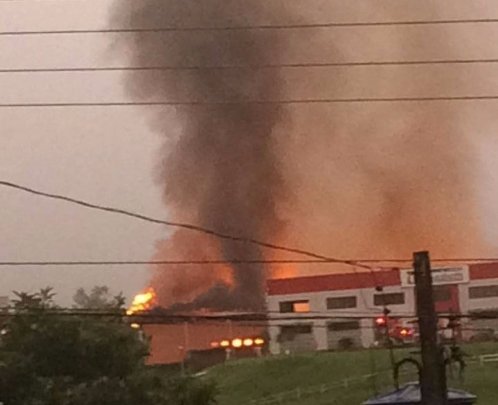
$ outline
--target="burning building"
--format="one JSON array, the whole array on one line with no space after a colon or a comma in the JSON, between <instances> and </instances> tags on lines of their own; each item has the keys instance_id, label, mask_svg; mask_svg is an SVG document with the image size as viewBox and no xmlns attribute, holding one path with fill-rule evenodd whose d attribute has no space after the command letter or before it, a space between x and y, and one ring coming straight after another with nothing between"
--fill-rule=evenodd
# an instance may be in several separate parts
<instances>
[{"instance_id":1,"label":"burning building","mask_svg":"<svg viewBox=\"0 0 498 405\"><path fill-rule=\"evenodd\" d=\"M193 356L200 357L199 352L208 355L214 353L219 354L216 358L216 362L220 362L230 358L237 358L251 356L258 356L267 345L265 327L247 325L237 322L227 322L199 321L174 324L146 323L142 325L142 330L150 340L150 355L148 359L148 364L153 365L184 362L188 362Z\"/></svg>"},{"instance_id":2,"label":"burning building","mask_svg":"<svg viewBox=\"0 0 498 405\"><path fill-rule=\"evenodd\" d=\"M261 355L267 346L265 322L266 316L259 315L255 319L253 314L234 313L192 312L190 306L180 305L165 309L157 306L156 295L154 288L148 288L144 292L137 294L126 312L131 327L139 329L149 341L150 347L150 353L147 363L151 365L156 365L185 362L194 363L193 367L198 367L206 361L206 355L213 358L207 363L223 361L231 357L239 358L249 355ZM182 309L188 312L178 311Z\"/></svg>"},{"instance_id":3,"label":"burning building","mask_svg":"<svg viewBox=\"0 0 498 405\"><path fill-rule=\"evenodd\" d=\"M232 357L236 358L261 355L268 350L273 354L320 350L334 350L352 348L370 347L384 339L387 332L398 344L412 344L416 336L416 318L414 284L412 270L405 268L392 268L375 271L375 277L369 272L345 273L268 280L266 299L268 314L257 322L244 320L241 313L210 313L209 316L196 318L164 324L161 319L147 318L141 325L142 329L151 340L151 353L148 363L153 365L186 361L199 354L212 358L209 362L220 362ZM433 270L434 295L436 310L440 315L442 338L448 333L446 323L452 316L456 316L460 325L457 331L459 340L494 339L498 331L496 316L498 312L498 263L436 266ZM383 314L386 307L390 310L388 315ZM232 320L234 314L240 318Z\"/></svg>"}]
</instances>

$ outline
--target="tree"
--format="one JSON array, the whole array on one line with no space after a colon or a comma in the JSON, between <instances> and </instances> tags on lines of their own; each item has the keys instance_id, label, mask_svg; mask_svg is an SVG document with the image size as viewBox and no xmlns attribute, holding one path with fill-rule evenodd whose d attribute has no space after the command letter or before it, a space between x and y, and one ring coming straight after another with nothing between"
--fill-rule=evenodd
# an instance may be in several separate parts
<instances>
[{"instance_id":1,"label":"tree","mask_svg":"<svg viewBox=\"0 0 498 405\"><path fill-rule=\"evenodd\" d=\"M45 308L49 308L54 306L54 298L57 294L54 292L52 287L41 288L37 295L40 301L40 305Z\"/></svg>"},{"instance_id":2,"label":"tree","mask_svg":"<svg viewBox=\"0 0 498 405\"><path fill-rule=\"evenodd\" d=\"M53 304L53 293L51 289L46 289L37 294L17 293L16 311L5 323L0 344L0 401L7 405L137 405L213 405L214 388L197 380L188 379L169 380L159 373L146 367L145 360L148 353L148 345L139 332L132 328L124 321L121 311L117 311L115 316L108 314L101 316L91 312L85 314L80 310L74 312L62 311ZM118 302L111 300L92 301L106 304ZM101 298L109 292L101 289L97 297Z\"/></svg>"},{"instance_id":3,"label":"tree","mask_svg":"<svg viewBox=\"0 0 498 405\"><path fill-rule=\"evenodd\" d=\"M88 293L82 288L78 289L76 293L73 297L73 301L75 302L75 307L85 309L114 309L123 308L125 303L125 297L120 293L114 296L110 294L109 288L105 286L96 286Z\"/></svg>"},{"instance_id":4,"label":"tree","mask_svg":"<svg viewBox=\"0 0 498 405\"><path fill-rule=\"evenodd\" d=\"M39 292L33 293L22 292L14 291L13 292L16 297L17 298L13 299L14 308L18 310L33 310L38 309L55 307L54 300L55 294L52 287L48 287L42 288Z\"/></svg>"}]
</instances>

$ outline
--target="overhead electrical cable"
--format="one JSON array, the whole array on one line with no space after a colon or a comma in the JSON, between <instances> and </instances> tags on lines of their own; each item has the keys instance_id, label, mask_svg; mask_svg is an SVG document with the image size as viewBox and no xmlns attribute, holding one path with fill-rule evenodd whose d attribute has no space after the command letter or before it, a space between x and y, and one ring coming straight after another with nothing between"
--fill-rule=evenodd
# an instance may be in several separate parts
<instances>
[{"instance_id":1,"label":"overhead electrical cable","mask_svg":"<svg viewBox=\"0 0 498 405\"><path fill-rule=\"evenodd\" d=\"M296 259L256 260L244 259L196 260L191 259L189 260L40 260L26 260L22 261L16 260L8 260L0 261L0 266L66 266L70 267L81 266L119 266L142 265L167 266L189 265L218 265L241 264L263 264L270 265L293 264L311 264L309 265L336 263L335 261L331 262L327 260L319 259L302 260ZM439 258L431 259L431 262L458 263L470 264L473 263L489 263L498 262L498 257L491 257L487 258L483 257L477 258ZM414 259L352 259L347 258L338 260L349 262L360 263L386 263L396 264L411 263Z\"/></svg>"},{"instance_id":2,"label":"overhead electrical cable","mask_svg":"<svg viewBox=\"0 0 498 405\"><path fill-rule=\"evenodd\" d=\"M489 59L451 59L429 60L410 60L404 61L400 60L344 62L314 62L270 64L236 65L195 65L175 66L169 65L147 66L127 66L77 67L37 67L15 68L0 68L0 73L49 73L72 72L89 72L152 71L192 71L215 70L245 70L284 69L307 68L348 67L395 66L442 65L487 64L491 64L498 63L498 59L493 58Z\"/></svg>"},{"instance_id":3,"label":"overhead electrical cable","mask_svg":"<svg viewBox=\"0 0 498 405\"><path fill-rule=\"evenodd\" d=\"M419 102L434 102L475 101L498 100L498 95L469 95L467 96L438 96L416 97L376 97L370 98L366 97L318 99L257 100L209 101L144 101L96 102L44 102L40 103L26 102L14 102L0 103L0 108L69 108L92 107L119 107L142 106L183 106L187 107L208 106L249 105L292 105L315 104L366 103Z\"/></svg>"},{"instance_id":4,"label":"overhead electrical cable","mask_svg":"<svg viewBox=\"0 0 498 405\"><path fill-rule=\"evenodd\" d=\"M198 32L202 33L209 32L264 30L297 30L345 28L362 27L382 27L405 26L449 25L454 24L492 24L498 22L498 18L478 18L476 19L451 19L429 20L388 21L340 22L334 22L299 24L253 25L229 26L181 26L163 27L114 28L78 29L64 29L30 30L0 31L0 36L30 36L53 35L76 35L99 34L117 34L140 33L164 33L187 32Z\"/></svg>"},{"instance_id":5,"label":"overhead electrical cable","mask_svg":"<svg viewBox=\"0 0 498 405\"><path fill-rule=\"evenodd\" d=\"M0 186L18 190L41 197L67 202L95 210L117 214L133 218L152 223L203 233L218 238L237 242L254 244L259 246L278 251L283 251L302 255L322 260L331 263L341 263L347 265L360 267L371 270L371 266L359 263L329 257L306 250L283 246L259 240L253 238L226 233L193 224L163 220L155 218L139 213L93 203L62 195L50 193L33 189L17 183L0 180Z\"/></svg>"}]
</instances>

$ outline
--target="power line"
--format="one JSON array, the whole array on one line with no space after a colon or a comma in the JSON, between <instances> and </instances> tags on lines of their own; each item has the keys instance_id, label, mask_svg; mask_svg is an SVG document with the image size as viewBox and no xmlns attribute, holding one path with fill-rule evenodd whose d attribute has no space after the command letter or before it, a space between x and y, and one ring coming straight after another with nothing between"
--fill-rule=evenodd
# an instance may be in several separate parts
<instances>
[{"instance_id":1,"label":"power line","mask_svg":"<svg viewBox=\"0 0 498 405\"><path fill-rule=\"evenodd\" d=\"M236 259L232 260L192 260L150 261L146 260L142 261L4 261L0 262L0 266L98 266L131 265L215 265L238 264L316 264L318 263L325 264L330 262L323 260L243 260Z\"/></svg>"},{"instance_id":2,"label":"power line","mask_svg":"<svg viewBox=\"0 0 498 405\"><path fill-rule=\"evenodd\" d=\"M254 244L270 249L303 255L332 263L340 263L352 266L362 267L371 270L370 266L359 263L346 261L317 254L313 252L301 249L291 248L262 241L253 238L228 234L193 224L169 221L158 219L139 213L92 203L66 196L40 191L15 183L0 180L0 186L6 187L26 192L38 196L67 202L92 209L126 216L148 222L158 224L199 232L222 239L238 242Z\"/></svg>"},{"instance_id":3,"label":"power line","mask_svg":"<svg viewBox=\"0 0 498 405\"><path fill-rule=\"evenodd\" d=\"M221 32L263 30L291 30L314 29L348 28L357 27L376 27L409 26L444 25L457 24L481 24L498 23L498 18L484 18L482 19L462 19L428 20L394 21L360 22L338 22L298 24L260 25L228 26L180 27L120 28L92 29L41 30L7 31L0 32L0 36L29 36L52 35L74 35L97 34L116 34L139 33L164 33L187 32Z\"/></svg>"},{"instance_id":4,"label":"power line","mask_svg":"<svg viewBox=\"0 0 498 405\"><path fill-rule=\"evenodd\" d=\"M159 265L163 266L174 265L216 265L239 264L272 264L276 265L283 264L321 264L336 263L335 261L323 260L315 259L317 260L254 260L235 259L231 260L167 260L151 261L147 260L139 261L0 261L0 266L103 266L126 265ZM344 259L344 261L352 262L354 260Z\"/></svg>"},{"instance_id":5,"label":"power line","mask_svg":"<svg viewBox=\"0 0 498 405\"><path fill-rule=\"evenodd\" d=\"M266 322L271 321L305 321L335 319L376 319L379 314L372 313L342 314L338 313L336 314L332 313L285 316L281 314L278 316L273 316L266 312L253 312L198 314L158 312L149 311L128 315L124 309L105 309L83 308L79 309L67 308L11 307L3 307L0 316L37 316L42 315L46 316L91 317L110 317L127 318L132 320L143 321L151 320L156 322L195 321L225 321L229 320L239 322L262 321ZM410 314L405 317L412 319L415 316Z\"/></svg>"},{"instance_id":6,"label":"power line","mask_svg":"<svg viewBox=\"0 0 498 405\"><path fill-rule=\"evenodd\" d=\"M210 321L226 321L228 320L240 322L261 321L259 322L298 321L329 320L338 319L377 319L381 313L380 309L374 308L369 312L348 313L327 311L289 315L278 312L216 312L208 314L194 313L188 313L165 311L145 311L129 315L127 314L125 309L119 308L120 309L71 308L7 307L2 307L4 313L0 315L17 316L35 316L39 315L56 316L65 316L112 317L127 318L139 321L193 321L197 320ZM412 313L401 313L390 316L394 319L412 319L417 317ZM445 314L439 314L440 317L448 316ZM467 317L461 314L460 317Z\"/></svg>"},{"instance_id":7,"label":"power line","mask_svg":"<svg viewBox=\"0 0 498 405\"><path fill-rule=\"evenodd\" d=\"M261 264L270 265L293 264L336 264L336 262L322 259L300 260L287 259L267 260L233 259L221 259L219 260L106 260L95 261L91 260L82 260L70 261L72 260L32 261L0 261L0 266L72 266L117 266L140 265L174 266L179 265L219 265L242 264ZM431 259L432 262L457 263L488 263L498 262L498 258L493 258L441 258ZM411 263L414 259L350 259L346 258L339 260L352 263L391 263L396 264Z\"/></svg>"},{"instance_id":8,"label":"power line","mask_svg":"<svg viewBox=\"0 0 498 405\"><path fill-rule=\"evenodd\" d=\"M122 215L142 220L148 222L170 226L199 232L219 238L239 242L255 244L269 249L299 254L321 260L325 263L339 263L352 266L354 273L358 274L357 267L369 270L375 284L379 286L373 267L369 265L362 263L323 256L309 251L281 246L250 238L222 233L214 230L191 224L160 220L141 214L112 207L109 207L91 203L73 198L61 195L49 193L32 189L19 184L5 181L0 181L1 186L7 187L19 190L42 197L59 200L67 202L88 208ZM363 290L360 290L360 295L364 302L366 307L368 307L368 303Z\"/></svg>"},{"instance_id":9,"label":"power line","mask_svg":"<svg viewBox=\"0 0 498 405\"><path fill-rule=\"evenodd\" d=\"M423 97L408 97L364 98L360 97L356 98L309 99L268 100L245 100L223 101L160 101L140 102L136 101L124 102L68 102L28 103L0 103L0 108L64 108L87 107L118 107L141 106L183 106L187 107L208 106L252 105L291 105L314 104L366 103L418 102L462 101L474 101L497 100L498 95L484 95L482 96L445 96Z\"/></svg>"},{"instance_id":10,"label":"power line","mask_svg":"<svg viewBox=\"0 0 498 405\"><path fill-rule=\"evenodd\" d=\"M15 183L0 180L0 185L43 197L67 202L88 208L122 215L142 220L148 222L170 226L199 232L219 238L239 242L255 244L269 249L299 254L321 260L324 263L338 263L352 266L354 273L358 274L356 267L367 269L370 273L375 284L380 286L372 266L360 262L333 258L317 254L306 250L291 248L241 236L237 236L223 233L210 229L191 224L161 220L138 213L92 203L61 195L49 193L37 190ZM366 298L363 294L363 290L359 290L366 307L368 307ZM13 261L9 265L15 265ZM381 267L376 266L378 270Z\"/></svg>"},{"instance_id":11,"label":"power line","mask_svg":"<svg viewBox=\"0 0 498 405\"><path fill-rule=\"evenodd\" d=\"M155 318L180 316L183 317L194 317L202 319L219 319L217 318L239 320L250 319L265 320L269 319L274 320L291 320L312 319L318 316L356 318L366 317L367 318L378 318L380 309L378 308L373 308L369 311L326 310L316 311L309 311L305 313L283 313L279 311L222 311L190 313L186 313L179 311L173 311L160 307L139 312L130 315L126 313L126 309L122 308L100 308L84 307L80 308L68 307L56 307L22 306L19 307L15 306L6 306L0 307L0 316L2 312L10 314L23 311L30 312L37 312L45 314L66 315L89 315L140 317L151 317ZM397 312L391 317L396 318L412 318L417 316L411 312Z\"/></svg>"},{"instance_id":12,"label":"power line","mask_svg":"<svg viewBox=\"0 0 498 405\"><path fill-rule=\"evenodd\" d=\"M64 201L90 208L108 212L115 213L143 220L154 223L167 225L184 229L192 230L220 238L239 242L250 243L275 250L290 252L304 255L332 263L341 263L347 265L352 266L354 273L358 275L357 267L369 270L375 284L377 285L377 281L372 267L366 264L351 262L319 255L312 252L299 249L289 248L256 240L255 239L229 235L205 228L194 225L161 220L140 214L111 207L107 207L64 196L44 192L36 190L14 183L4 181L0 181L0 185L23 191L40 196ZM360 295L366 307L368 307L368 303L364 294L363 290L360 290Z\"/></svg>"},{"instance_id":13,"label":"power line","mask_svg":"<svg viewBox=\"0 0 498 405\"><path fill-rule=\"evenodd\" d=\"M170 66L166 65L162 66L119 66L115 67L109 66L105 67L73 67L51 68L8 68L0 69L0 73L48 73L71 72L97 72L142 71L192 71L215 70L273 69L312 68L339 67L358 67L381 66L406 66L429 65L471 64L491 64L498 63L498 59L442 59L438 60L423 60L401 61L375 61L353 62L334 62L312 63L297 63L275 64L249 65L211 65Z\"/></svg>"},{"instance_id":14,"label":"power line","mask_svg":"<svg viewBox=\"0 0 498 405\"><path fill-rule=\"evenodd\" d=\"M175 313L147 311L130 315L127 315L125 309L101 309L83 308L79 309L69 308L47 308L27 307L23 308L3 307L0 315L5 317L16 316L39 316L84 317L124 318L141 323L168 323L202 321L218 321L251 322L261 322L266 326L272 326L274 322L290 321L305 322L320 320L334 320L338 319L355 320L375 320L381 315L381 309L376 308L377 311L373 311L366 313L336 313L324 312L313 314L299 314L288 316L284 314L272 315L266 312L250 312L201 314ZM454 314L450 313L437 313L438 318L444 319L450 317L473 320L498 319L498 314L494 313L487 314L471 313ZM417 318L416 313L390 314L391 319L406 320L413 320ZM291 325L287 322L286 326Z\"/></svg>"}]
</instances>

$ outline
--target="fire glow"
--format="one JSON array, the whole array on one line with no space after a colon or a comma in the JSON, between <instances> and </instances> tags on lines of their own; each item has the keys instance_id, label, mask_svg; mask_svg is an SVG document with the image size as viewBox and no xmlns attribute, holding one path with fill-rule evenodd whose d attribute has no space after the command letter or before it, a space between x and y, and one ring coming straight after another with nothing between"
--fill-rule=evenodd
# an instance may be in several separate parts
<instances>
[{"instance_id":1,"label":"fire glow","mask_svg":"<svg viewBox=\"0 0 498 405\"><path fill-rule=\"evenodd\" d=\"M135 296L131 305L126 312L128 316L151 309L156 303L156 294L153 288L148 288L145 292L138 294Z\"/></svg>"}]
</instances>

